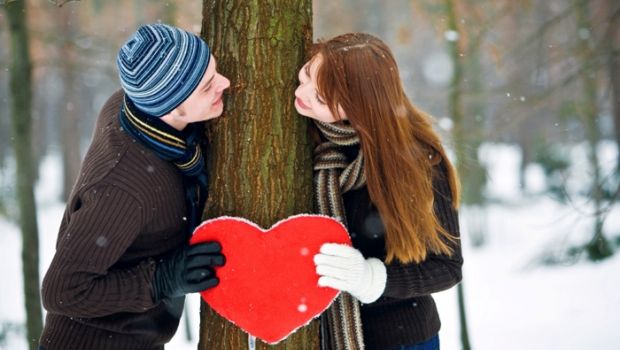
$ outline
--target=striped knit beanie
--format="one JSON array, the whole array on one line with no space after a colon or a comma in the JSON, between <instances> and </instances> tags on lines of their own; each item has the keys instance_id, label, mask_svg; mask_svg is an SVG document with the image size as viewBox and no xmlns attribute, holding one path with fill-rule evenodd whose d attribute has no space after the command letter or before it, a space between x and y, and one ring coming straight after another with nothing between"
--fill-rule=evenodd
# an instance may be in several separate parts
<instances>
[{"instance_id":1,"label":"striped knit beanie","mask_svg":"<svg viewBox=\"0 0 620 350\"><path fill-rule=\"evenodd\" d=\"M137 108L150 115L160 117L165 115L176 108L195 90L202 78L210 60L210 50L208 46L200 37L178 28L163 24L149 24L140 26L134 34L121 48L116 60L121 84L126 94Z\"/></svg>"}]
</instances>

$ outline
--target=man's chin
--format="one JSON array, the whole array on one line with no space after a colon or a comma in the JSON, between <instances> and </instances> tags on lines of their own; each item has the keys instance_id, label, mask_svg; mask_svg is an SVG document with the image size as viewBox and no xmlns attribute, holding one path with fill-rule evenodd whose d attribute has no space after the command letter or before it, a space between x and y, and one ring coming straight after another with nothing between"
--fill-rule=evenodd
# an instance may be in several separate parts
<instances>
[{"instance_id":1,"label":"man's chin","mask_svg":"<svg viewBox=\"0 0 620 350\"><path fill-rule=\"evenodd\" d=\"M223 114L223 112L220 113L215 115L213 115L208 117L203 120L207 121L212 120L220 118Z\"/></svg>"}]
</instances>

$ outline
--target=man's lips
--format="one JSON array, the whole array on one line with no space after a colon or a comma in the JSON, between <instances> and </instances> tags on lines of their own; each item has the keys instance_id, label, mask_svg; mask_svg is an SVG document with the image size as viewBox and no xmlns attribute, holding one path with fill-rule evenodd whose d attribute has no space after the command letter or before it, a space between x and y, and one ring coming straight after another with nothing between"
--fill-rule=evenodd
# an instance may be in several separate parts
<instances>
[{"instance_id":1,"label":"man's lips","mask_svg":"<svg viewBox=\"0 0 620 350\"><path fill-rule=\"evenodd\" d=\"M212 103L212 105L216 105L220 103L221 101L222 103L222 96L224 95L220 95L215 101L215 102Z\"/></svg>"},{"instance_id":2,"label":"man's lips","mask_svg":"<svg viewBox=\"0 0 620 350\"><path fill-rule=\"evenodd\" d=\"M305 104L304 104L300 98L296 98L296 101L299 106L304 109L310 109L310 107Z\"/></svg>"}]
</instances>

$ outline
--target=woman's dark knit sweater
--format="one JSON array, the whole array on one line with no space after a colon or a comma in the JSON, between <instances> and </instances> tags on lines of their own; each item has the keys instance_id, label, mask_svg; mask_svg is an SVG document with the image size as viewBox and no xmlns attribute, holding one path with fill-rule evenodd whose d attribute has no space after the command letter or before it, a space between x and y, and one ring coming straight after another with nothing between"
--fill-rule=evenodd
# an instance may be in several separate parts
<instances>
[{"instance_id":1,"label":"woman's dark knit sweater","mask_svg":"<svg viewBox=\"0 0 620 350\"><path fill-rule=\"evenodd\" d=\"M438 312L431 294L445 290L457 284L461 279L461 269L463 262L459 240L451 245L454 250L453 256L429 254L426 260L420 263L402 264L395 262L386 265L387 273L387 281L384 293L376 302L362 305L361 312L366 348L376 350L390 349L403 345L412 345L429 339L440 330L440 322ZM348 192L343 195L349 230L352 237L353 245L363 253L365 257L374 257L385 260L384 227L378 212L372 204L366 186L358 190ZM435 174L433 185L435 194L434 203L435 212L440 222L452 235L459 237L459 225L457 212L452 206L452 196L446 173L446 165L441 160L435 167ZM347 149L353 158L358 149Z\"/></svg>"}]
</instances>

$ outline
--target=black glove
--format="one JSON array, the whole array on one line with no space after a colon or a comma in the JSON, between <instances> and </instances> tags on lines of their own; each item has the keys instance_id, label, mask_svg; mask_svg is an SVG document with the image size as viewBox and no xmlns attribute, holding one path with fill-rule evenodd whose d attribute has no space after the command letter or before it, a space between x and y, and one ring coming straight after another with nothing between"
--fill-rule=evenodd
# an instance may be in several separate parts
<instances>
[{"instance_id":1,"label":"black glove","mask_svg":"<svg viewBox=\"0 0 620 350\"><path fill-rule=\"evenodd\" d=\"M225 258L221 253L221 245L217 242L206 242L184 247L161 259L157 264L152 283L152 298L156 302L164 298L171 298L183 296L188 293L199 292L215 286L219 283L219 279L215 275L214 266L222 266L225 262Z\"/></svg>"}]
</instances>

